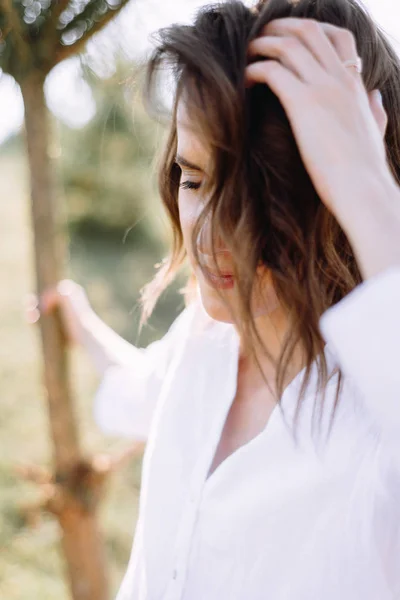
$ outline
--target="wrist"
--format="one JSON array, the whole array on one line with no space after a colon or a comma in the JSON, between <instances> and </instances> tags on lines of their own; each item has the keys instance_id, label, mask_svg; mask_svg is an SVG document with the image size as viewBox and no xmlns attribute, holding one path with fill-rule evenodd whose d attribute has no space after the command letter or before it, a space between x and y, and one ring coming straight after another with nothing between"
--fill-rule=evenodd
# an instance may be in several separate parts
<instances>
[{"instance_id":1,"label":"wrist","mask_svg":"<svg viewBox=\"0 0 400 600\"><path fill-rule=\"evenodd\" d=\"M377 216L383 214L395 211L400 207L400 189L390 172L382 175L372 174L367 174L358 178L360 179L352 184L348 189L347 194L343 194L332 202L330 209L348 236L359 230L363 223L376 220Z\"/></svg>"},{"instance_id":2,"label":"wrist","mask_svg":"<svg viewBox=\"0 0 400 600\"><path fill-rule=\"evenodd\" d=\"M89 307L82 310L75 320L75 334L76 342L82 345L86 345L88 338L92 338L97 328L97 323L99 318L93 310Z\"/></svg>"},{"instance_id":3,"label":"wrist","mask_svg":"<svg viewBox=\"0 0 400 600\"><path fill-rule=\"evenodd\" d=\"M383 177L366 177L348 197L346 202L338 202L333 209L334 214L347 236L355 254L359 268L364 279L371 277L391 266L400 265L400 188L391 175Z\"/></svg>"}]
</instances>

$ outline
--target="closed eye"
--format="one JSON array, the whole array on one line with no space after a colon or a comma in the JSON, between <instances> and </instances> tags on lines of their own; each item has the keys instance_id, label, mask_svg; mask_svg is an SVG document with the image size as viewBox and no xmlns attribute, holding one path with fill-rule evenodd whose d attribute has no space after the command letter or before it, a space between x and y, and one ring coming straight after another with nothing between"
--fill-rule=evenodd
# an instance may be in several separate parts
<instances>
[{"instance_id":1,"label":"closed eye","mask_svg":"<svg viewBox=\"0 0 400 600\"><path fill-rule=\"evenodd\" d=\"M180 187L184 189L188 189L197 190L201 187L201 182L195 182L187 180L189 181L180 182Z\"/></svg>"}]
</instances>

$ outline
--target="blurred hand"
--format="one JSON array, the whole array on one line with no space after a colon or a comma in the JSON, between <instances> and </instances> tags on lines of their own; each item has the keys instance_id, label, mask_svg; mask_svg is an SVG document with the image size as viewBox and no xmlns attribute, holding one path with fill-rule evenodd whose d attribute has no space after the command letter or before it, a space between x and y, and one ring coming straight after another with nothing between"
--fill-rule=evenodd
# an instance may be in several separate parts
<instances>
[{"instance_id":1,"label":"blurred hand","mask_svg":"<svg viewBox=\"0 0 400 600\"><path fill-rule=\"evenodd\" d=\"M85 291L83 287L71 280L62 280L55 287L45 291L39 301L35 294L30 294L27 299L26 304L26 318L29 323L36 323L39 319L41 314L49 314L57 308L60 310L65 336L68 341L73 344L81 343L81 333L84 326L85 319L93 312Z\"/></svg>"}]
</instances>

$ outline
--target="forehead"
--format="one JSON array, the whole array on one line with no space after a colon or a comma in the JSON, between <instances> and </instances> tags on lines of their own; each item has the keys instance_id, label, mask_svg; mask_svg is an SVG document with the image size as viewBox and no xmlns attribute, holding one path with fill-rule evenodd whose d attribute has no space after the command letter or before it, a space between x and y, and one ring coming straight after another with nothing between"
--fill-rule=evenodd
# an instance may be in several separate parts
<instances>
[{"instance_id":1,"label":"forehead","mask_svg":"<svg viewBox=\"0 0 400 600\"><path fill-rule=\"evenodd\" d=\"M177 114L176 112L177 120L177 126L181 128L187 128L191 126L191 122L188 114L187 105L185 101L182 96L181 97L178 102L177 107Z\"/></svg>"},{"instance_id":2,"label":"forehead","mask_svg":"<svg viewBox=\"0 0 400 600\"><path fill-rule=\"evenodd\" d=\"M182 99L178 101L176 117L177 131L178 153L189 159L192 157L205 157L208 153L204 141L201 139L199 129L195 125L189 115L185 101Z\"/></svg>"}]
</instances>

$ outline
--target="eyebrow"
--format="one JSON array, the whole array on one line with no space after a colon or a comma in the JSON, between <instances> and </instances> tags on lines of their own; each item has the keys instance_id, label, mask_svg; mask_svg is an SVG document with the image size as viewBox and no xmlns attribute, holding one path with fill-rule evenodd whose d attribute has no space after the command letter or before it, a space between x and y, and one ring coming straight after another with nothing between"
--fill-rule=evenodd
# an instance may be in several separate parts
<instances>
[{"instance_id":1,"label":"eyebrow","mask_svg":"<svg viewBox=\"0 0 400 600\"><path fill-rule=\"evenodd\" d=\"M175 158L175 162L180 166L188 168L196 171L203 172L204 172L202 168L199 166L189 161L182 156L178 154L177 154Z\"/></svg>"}]
</instances>

